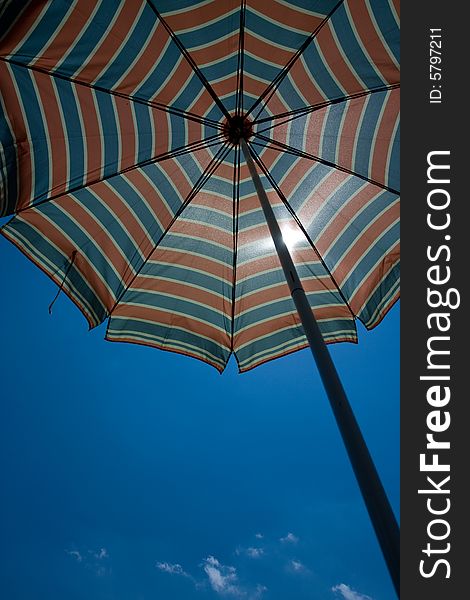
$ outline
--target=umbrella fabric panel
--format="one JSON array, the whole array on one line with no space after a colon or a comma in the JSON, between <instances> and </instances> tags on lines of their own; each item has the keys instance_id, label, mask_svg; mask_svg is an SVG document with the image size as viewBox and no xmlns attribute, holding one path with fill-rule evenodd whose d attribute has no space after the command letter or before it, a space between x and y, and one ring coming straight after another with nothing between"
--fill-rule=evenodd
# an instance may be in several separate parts
<instances>
[{"instance_id":1,"label":"umbrella fabric panel","mask_svg":"<svg viewBox=\"0 0 470 600\"><path fill-rule=\"evenodd\" d=\"M104 320L142 266L190 195L194 187L213 158L209 150L203 149L190 154L137 168L26 210L9 222L1 232L34 261L65 290L83 312L92 327ZM174 177L180 181L178 188L173 185Z\"/></svg>"},{"instance_id":2,"label":"umbrella fabric panel","mask_svg":"<svg viewBox=\"0 0 470 600\"><path fill-rule=\"evenodd\" d=\"M306 346L306 341L247 168L243 164L238 175L238 158L232 150L204 186L168 230L113 309L107 332L107 340L141 343L194 356L222 370L233 350L241 371L245 371L263 362ZM320 259L287 211L267 179L265 182L286 238L291 240L293 253L323 334L328 341L357 341L353 317ZM233 183L240 179L239 188Z\"/></svg>"},{"instance_id":3,"label":"umbrella fabric panel","mask_svg":"<svg viewBox=\"0 0 470 600\"><path fill-rule=\"evenodd\" d=\"M209 363L220 371L224 368L232 350L232 305L234 278L235 228L234 169L230 159L235 160L235 152L231 151L229 159L221 163L215 172L182 212L153 251L112 312L106 336L109 340L141 343L190 355Z\"/></svg>"},{"instance_id":4,"label":"umbrella fabric panel","mask_svg":"<svg viewBox=\"0 0 470 600\"><path fill-rule=\"evenodd\" d=\"M2 39L0 45L0 55L16 63L99 88L149 103L170 106L182 111L194 110L199 114L204 114L212 108L214 101L175 43L146 0L125 1L103 0L97 1L87 0L71 3L64 0L55 0L47 2L33 2Z\"/></svg>"},{"instance_id":5,"label":"umbrella fabric panel","mask_svg":"<svg viewBox=\"0 0 470 600\"><path fill-rule=\"evenodd\" d=\"M1 198L1 215L10 214L42 201L85 186L197 141L206 136L215 134L217 130L152 108L147 105L134 102L42 73L0 61L0 87L3 109L0 119L2 131L2 151L0 155L4 163L2 174L6 191Z\"/></svg>"},{"instance_id":6,"label":"umbrella fabric panel","mask_svg":"<svg viewBox=\"0 0 470 600\"><path fill-rule=\"evenodd\" d=\"M393 1L373 0L366 2L354 0L347 0L339 3L337 8L312 41L292 66L274 93L267 96L266 106L270 113L274 115L320 105L329 100L345 99L359 92L395 84L400 81L399 66L399 20L398 2Z\"/></svg>"},{"instance_id":7,"label":"umbrella fabric panel","mask_svg":"<svg viewBox=\"0 0 470 600\"><path fill-rule=\"evenodd\" d=\"M235 300L234 313L234 349L240 370L245 371L267 361L304 347L308 345L280 263L255 190L246 165L241 165L241 172L237 249ZM266 177L261 178L272 205L284 238L294 260L321 331L326 342L357 341L354 317L323 262L300 227L288 212L281 199Z\"/></svg>"},{"instance_id":8,"label":"umbrella fabric panel","mask_svg":"<svg viewBox=\"0 0 470 600\"><path fill-rule=\"evenodd\" d=\"M239 110L248 110L256 99L279 73L288 61L334 7L338 0L318 0L312 3L299 0L287 3L274 0L268 3L262 0L254 0L221 2L217 0L197 2L193 0L161 1L152 0L152 4L157 7L160 15L179 38L229 113L234 112L239 101ZM240 43L244 51L239 53ZM240 38L240 27L244 34ZM242 81L239 74L242 68Z\"/></svg>"},{"instance_id":9,"label":"umbrella fabric panel","mask_svg":"<svg viewBox=\"0 0 470 600\"><path fill-rule=\"evenodd\" d=\"M266 141L267 146L260 155L285 203L292 209L329 271L352 311L369 329L378 324L385 313L397 298L399 277L399 199L396 194L366 181L361 178L309 159L284 154L269 146Z\"/></svg>"},{"instance_id":10,"label":"umbrella fabric panel","mask_svg":"<svg viewBox=\"0 0 470 600\"><path fill-rule=\"evenodd\" d=\"M268 123L261 123L256 127L255 132L271 139L276 143L284 144L309 156L314 160L320 160L368 179L393 190L399 190L399 89L395 88L361 96L323 107L309 113L273 119Z\"/></svg>"}]
</instances>

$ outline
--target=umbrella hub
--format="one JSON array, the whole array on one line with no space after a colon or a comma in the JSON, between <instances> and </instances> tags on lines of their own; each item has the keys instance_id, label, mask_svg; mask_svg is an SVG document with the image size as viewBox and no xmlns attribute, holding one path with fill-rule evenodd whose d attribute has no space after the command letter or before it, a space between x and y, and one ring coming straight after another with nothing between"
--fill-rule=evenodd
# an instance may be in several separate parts
<instances>
[{"instance_id":1,"label":"umbrella hub","mask_svg":"<svg viewBox=\"0 0 470 600\"><path fill-rule=\"evenodd\" d=\"M223 132L225 136L231 143L235 145L239 144L241 138L248 140L253 134L252 121L244 115L235 115L226 120L224 125Z\"/></svg>"}]
</instances>

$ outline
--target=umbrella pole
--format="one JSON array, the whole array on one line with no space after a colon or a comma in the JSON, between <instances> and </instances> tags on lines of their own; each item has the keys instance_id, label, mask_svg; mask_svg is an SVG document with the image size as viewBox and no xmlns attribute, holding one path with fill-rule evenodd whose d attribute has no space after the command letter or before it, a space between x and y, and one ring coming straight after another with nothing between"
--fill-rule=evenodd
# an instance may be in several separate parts
<instances>
[{"instance_id":1,"label":"umbrella pole","mask_svg":"<svg viewBox=\"0 0 470 600\"><path fill-rule=\"evenodd\" d=\"M288 285L321 377L364 500L398 597L400 576L399 567L400 563L399 550L399 528L386 494L338 375L311 308L267 196L262 184L246 141L241 137L240 143L277 251Z\"/></svg>"}]
</instances>

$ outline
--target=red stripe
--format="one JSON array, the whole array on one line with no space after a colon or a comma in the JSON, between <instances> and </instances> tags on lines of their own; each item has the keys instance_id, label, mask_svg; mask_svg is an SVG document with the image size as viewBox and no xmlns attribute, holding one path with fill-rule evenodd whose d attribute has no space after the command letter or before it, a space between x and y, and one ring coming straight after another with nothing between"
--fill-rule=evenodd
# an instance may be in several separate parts
<instances>
[{"instance_id":1,"label":"red stripe","mask_svg":"<svg viewBox=\"0 0 470 600\"><path fill-rule=\"evenodd\" d=\"M356 29L361 39L363 44L372 60L385 81L389 83L397 83L400 79L400 74L398 69L392 62L389 54L378 35L365 2L349 1L348 7Z\"/></svg>"},{"instance_id":2,"label":"red stripe","mask_svg":"<svg viewBox=\"0 0 470 600\"><path fill-rule=\"evenodd\" d=\"M126 173L123 178L133 185L141 196L147 203L164 229L168 227L174 215L175 214L168 209L156 187L145 177L140 169L135 169Z\"/></svg>"},{"instance_id":3,"label":"red stripe","mask_svg":"<svg viewBox=\"0 0 470 600\"><path fill-rule=\"evenodd\" d=\"M86 307L79 301L78 297L74 295L74 292L68 289L67 284L63 285L63 275L61 276L55 272L50 271L42 262L39 262L22 243L21 240L11 236L13 235L5 228L0 230L0 234L2 235L12 243L47 276L59 287L62 285L62 290L67 296L78 308L87 320L90 330L99 324L95 319L88 311Z\"/></svg>"},{"instance_id":4,"label":"red stripe","mask_svg":"<svg viewBox=\"0 0 470 600\"><path fill-rule=\"evenodd\" d=\"M277 21L279 27L290 28L296 29L305 33L306 37L315 30L322 21L323 18L304 11L293 6L289 6L274 1L268 3L264 0L248 0L247 5L248 9L252 7L253 9L262 14L268 19ZM249 14L246 20L250 20Z\"/></svg>"},{"instance_id":5,"label":"red stripe","mask_svg":"<svg viewBox=\"0 0 470 600\"><path fill-rule=\"evenodd\" d=\"M72 239L67 238L61 230L44 217L40 211L36 209L30 209L21 215L21 220L38 229L41 233L42 237L49 241L54 245L58 247L65 256L71 256L73 252L77 250ZM96 273L86 254L79 251L74 261L74 266L82 275L97 296L108 310L114 305L115 298L104 285ZM61 200L67 200L70 214L78 215L82 218L86 219L83 209L79 210L70 210L72 205L71 196L62 196ZM106 231L102 230L103 234L106 235Z\"/></svg>"},{"instance_id":6,"label":"red stripe","mask_svg":"<svg viewBox=\"0 0 470 600\"><path fill-rule=\"evenodd\" d=\"M333 34L331 23L328 23L328 26L323 28L317 38L317 42L327 64L325 66L334 76L347 95L363 89L364 85L357 78L341 54L338 44Z\"/></svg>"},{"instance_id":7,"label":"red stripe","mask_svg":"<svg viewBox=\"0 0 470 600\"><path fill-rule=\"evenodd\" d=\"M27 39L30 30L43 10L46 3L47 2L44 1L40 2L30 2L28 8L21 15L7 35L0 41L0 56L6 56L12 54L14 48ZM32 33L34 36L34 29Z\"/></svg>"},{"instance_id":8,"label":"red stripe","mask_svg":"<svg viewBox=\"0 0 470 600\"><path fill-rule=\"evenodd\" d=\"M18 186L18 194L16 210L24 209L30 205L32 200L32 175L31 146L18 96L17 95L14 84L14 78L10 66L2 61L0 61L0 79L2 91L2 95L8 117L11 123L13 134L17 148L18 172L17 177L21 185Z\"/></svg>"},{"instance_id":9,"label":"red stripe","mask_svg":"<svg viewBox=\"0 0 470 600\"><path fill-rule=\"evenodd\" d=\"M131 305L120 302L113 311L113 316L116 317L126 318L130 320L135 319L141 319L149 322L168 327L170 331L175 327L187 330L197 335L208 338L224 348L230 347L230 341L227 332L221 331L208 323L199 321L189 315L184 316L169 312L166 312L154 307L146 307L139 305Z\"/></svg>"},{"instance_id":10,"label":"red stripe","mask_svg":"<svg viewBox=\"0 0 470 600\"><path fill-rule=\"evenodd\" d=\"M354 293L350 300L350 304L355 314L359 313L371 295L375 290L384 277L399 260L400 256L400 244L397 244L390 253L385 256L384 258L369 275Z\"/></svg>"},{"instance_id":11,"label":"red stripe","mask_svg":"<svg viewBox=\"0 0 470 600\"><path fill-rule=\"evenodd\" d=\"M197 359L216 368L219 373L222 373L225 367L223 367L207 358L203 354L199 354L190 351L177 349L173 347L168 347L159 343L148 340L143 338L137 339L121 336L117 332L114 337L112 332L108 331L105 337L106 340L112 342L123 342L137 344L175 353ZM138 336L137 332L135 336Z\"/></svg>"},{"instance_id":12,"label":"red stripe","mask_svg":"<svg viewBox=\"0 0 470 600\"><path fill-rule=\"evenodd\" d=\"M120 163L116 167L116 171L121 170L130 165L135 164L136 154L136 133L134 127L134 123L131 105L125 101L120 101L121 99L117 97L113 97L114 105L116 109L116 115L120 132L119 142L120 154Z\"/></svg>"},{"instance_id":13,"label":"red stripe","mask_svg":"<svg viewBox=\"0 0 470 600\"><path fill-rule=\"evenodd\" d=\"M44 125L47 129L47 134L50 144L49 144L51 156L49 157L50 165L52 165L52 181L49 181L49 191L56 195L66 191L68 179L68 170L66 146L65 142L66 134L64 130L54 85L51 78L40 73L33 72L32 76L35 80L42 108L44 113L45 121Z\"/></svg>"},{"instance_id":14,"label":"red stripe","mask_svg":"<svg viewBox=\"0 0 470 600\"><path fill-rule=\"evenodd\" d=\"M186 267L190 269L196 269L225 281L227 283L231 283L232 279L232 267L215 261L208 257L197 256L191 253L183 252L179 252L171 248L158 247L151 255L148 262L157 265L164 265Z\"/></svg>"},{"instance_id":15,"label":"red stripe","mask_svg":"<svg viewBox=\"0 0 470 600\"><path fill-rule=\"evenodd\" d=\"M383 112L377 132L372 161L371 173L370 177L379 182L387 183L386 178L386 170L388 162L390 150L394 140L392 136L399 117L400 107L399 90L393 90L390 94Z\"/></svg>"},{"instance_id":16,"label":"red stripe","mask_svg":"<svg viewBox=\"0 0 470 600\"><path fill-rule=\"evenodd\" d=\"M186 220L183 213L182 217L178 219L173 225L171 229L171 234L182 234L188 236L194 240L200 240L220 244L230 251L233 247L233 239L232 232L222 231L205 224Z\"/></svg>"},{"instance_id":17,"label":"red stripe","mask_svg":"<svg viewBox=\"0 0 470 600\"><path fill-rule=\"evenodd\" d=\"M286 65L295 52L287 50L274 45L267 40L266 41L253 36L247 27L245 31L245 52L253 54L258 59L261 61L266 61L273 65L277 66L281 69Z\"/></svg>"},{"instance_id":18,"label":"red stripe","mask_svg":"<svg viewBox=\"0 0 470 600\"><path fill-rule=\"evenodd\" d=\"M234 350L240 347L251 342L255 342L258 338L272 334L281 329L290 328L297 328L300 324L300 319L297 313L293 307L293 311L283 315L274 317L262 323L256 323L241 332L234 333ZM351 315L348 309L344 306L335 306L333 307L314 308L313 311L315 318L318 322L329 319L351 319ZM240 326L243 327L243 317Z\"/></svg>"},{"instance_id":19,"label":"red stripe","mask_svg":"<svg viewBox=\"0 0 470 600\"><path fill-rule=\"evenodd\" d=\"M87 154L86 171L86 182L87 184L101 177L102 164L103 160L102 154L101 141L102 134L100 129L98 117L94 100L94 94L92 90L80 85L76 85L75 90L78 101L81 114L81 123L84 130Z\"/></svg>"},{"instance_id":20,"label":"red stripe","mask_svg":"<svg viewBox=\"0 0 470 600\"><path fill-rule=\"evenodd\" d=\"M167 45L169 38L169 34L159 22L154 31L147 40L141 40L141 42L146 48L136 62L131 68L129 72L124 78L114 89L124 94L132 95L148 77L155 70L155 66L159 61Z\"/></svg>"},{"instance_id":21,"label":"red stripe","mask_svg":"<svg viewBox=\"0 0 470 600\"><path fill-rule=\"evenodd\" d=\"M339 141L338 164L346 168L352 169L353 165L353 155L361 118L365 103L368 101L368 97L365 96L360 98L352 100L348 102Z\"/></svg>"},{"instance_id":22,"label":"red stripe","mask_svg":"<svg viewBox=\"0 0 470 600\"><path fill-rule=\"evenodd\" d=\"M162 13L165 20L176 33L191 28L196 29L204 26L207 22L222 17L235 9L239 9L240 5L239 0L224 0L224 3L219 0L213 0L201 6L189 7L183 11L175 14L168 14ZM233 18L237 19L237 14Z\"/></svg>"},{"instance_id":23,"label":"red stripe","mask_svg":"<svg viewBox=\"0 0 470 600\"><path fill-rule=\"evenodd\" d=\"M172 281L156 276L150 277L137 277L132 283L130 290L133 293L137 293L141 290L157 294L167 294L186 301L199 303L223 313L229 318L231 318L231 302L226 298L217 294L213 291L209 289L201 289L191 286L179 281ZM220 288L219 293L223 291L224 284L220 281Z\"/></svg>"},{"instance_id":24,"label":"red stripe","mask_svg":"<svg viewBox=\"0 0 470 600\"><path fill-rule=\"evenodd\" d=\"M92 82L99 77L100 73L111 65L111 59L131 30L137 17L142 5L141 1L135 2L125 2L121 4L119 14L111 29L107 33L106 37L100 41L93 53L89 55L87 64L77 72L75 78L83 81Z\"/></svg>"},{"instance_id":25,"label":"red stripe","mask_svg":"<svg viewBox=\"0 0 470 600\"><path fill-rule=\"evenodd\" d=\"M377 239L382 235L386 228L391 225L399 219L399 208L397 203L384 212L375 222L358 236L353 245L350 246L340 263L336 264L332 273L336 281L341 285L346 278L350 275L352 269L355 269L357 261L375 244Z\"/></svg>"},{"instance_id":26,"label":"red stripe","mask_svg":"<svg viewBox=\"0 0 470 600\"><path fill-rule=\"evenodd\" d=\"M374 200L381 191L375 186L366 183L362 188L352 195L341 208L341 209L333 214L331 220L321 235L316 241L316 246L320 253L325 254L328 250L331 244L360 210L370 202Z\"/></svg>"},{"instance_id":27,"label":"red stripe","mask_svg":"<svg viewBox=\"0 0 470 600\"><path fill-rule=\"evenodd\" d=\"M248 366L243 367L239 366L239 373L245 373L263 364L265 364L274 360L291 354L300 350L308 348L309 346L308 342L302 342L296 344L294 348L290 348L286 350L281 350L273 354L267 358L261 358L249 363ZM346 342L357 343L357 335L352 335L333 339L325 339L325 344L332 344Z\"/></svg>"},{"instance_id":28,"label":"red stripe","mask_svg":"<svg viewBox=\"0 0 470 600\"><path fill-rule=\"evenodd\" d=\"M96 6L96 2L89 0L81 0L68 16L61 29L51 34L52 41L50 45L46 45L46 50L35 59L31 60L29 64L40 66L49 70L53 70L64 55L75 43L85 26L88 19L92 13Z\"/></svg>"}]
</instances>

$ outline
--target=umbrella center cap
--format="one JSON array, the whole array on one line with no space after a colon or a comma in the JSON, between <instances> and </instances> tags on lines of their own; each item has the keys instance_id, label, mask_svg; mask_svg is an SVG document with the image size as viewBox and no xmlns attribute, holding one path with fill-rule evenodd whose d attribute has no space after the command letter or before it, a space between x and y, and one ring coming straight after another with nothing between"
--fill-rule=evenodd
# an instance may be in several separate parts
<instances>
[{"instance_id":1,"label":"umbrella center cap","mask_svg":"<svg viewBox=\"0 0 470 600\"><path fill-rule=\"evenodd\" d=\"M240 141L241 137L246 140L250 138L253 134L252 121L243 115L236 115L238 116L233 116L226 120L224 125L223 132L225 136L232 144L237 145Z\"/></svg>"}]
</instances>

